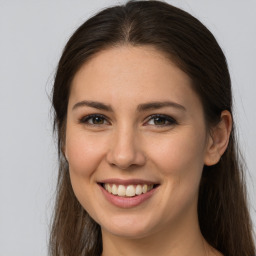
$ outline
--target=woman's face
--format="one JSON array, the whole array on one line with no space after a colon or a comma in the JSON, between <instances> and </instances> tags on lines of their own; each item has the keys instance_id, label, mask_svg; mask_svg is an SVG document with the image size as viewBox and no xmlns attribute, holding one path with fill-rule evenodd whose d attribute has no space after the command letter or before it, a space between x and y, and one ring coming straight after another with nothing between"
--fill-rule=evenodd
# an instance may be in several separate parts
<instances>
[{"instance_id":1,"label":"woman's face","mask_svg":"<svg viewBox=\"0 0 256 256\"><path fill-rule=\"evenodd\" d=\"M103 234L109 233L126 237L140 238L168 229L174 229L178 226L197 222L197 203L199 182L208 151L208 140L202 106L198 96L192 89L190 78L159 52L148 46L139 47L123 46L102 51L82 66L75 76L72 85L68 107L65 148L65 153L68 160L71 180L74 192L78 200L90 215L102 228Z\"/></svg>"}]
</instances>

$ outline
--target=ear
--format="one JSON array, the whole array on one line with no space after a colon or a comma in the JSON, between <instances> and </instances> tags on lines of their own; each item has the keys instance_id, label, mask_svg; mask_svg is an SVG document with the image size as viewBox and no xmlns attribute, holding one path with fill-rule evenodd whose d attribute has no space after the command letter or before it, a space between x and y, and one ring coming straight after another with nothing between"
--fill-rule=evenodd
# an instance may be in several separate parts
<instances>
[{"instance_id":1,"label":"ear","mask_svg":"<svg viewBox=\"0 0 256 256\"><path fill-rule=\"evenodd\" d=\"M230 112L226 110L222 111L220 121L217 125L212 128L211 131L208 141L206 151L205 157L204 161L205 165L210 166L218 163L221 157L224 153L228 145L229 141L229 139L232 127L232 117Z\"/></svg>"}]
</instances>

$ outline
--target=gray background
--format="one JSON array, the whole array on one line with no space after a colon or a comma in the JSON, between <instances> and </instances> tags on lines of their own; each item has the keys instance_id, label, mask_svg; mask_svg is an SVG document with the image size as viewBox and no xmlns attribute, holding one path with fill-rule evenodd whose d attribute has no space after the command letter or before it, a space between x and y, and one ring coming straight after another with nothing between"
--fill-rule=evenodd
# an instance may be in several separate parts
<instances>
[{"instance_id":1,"label":"gray background","mask_svg":"<svg viewBox=\"0 0 256 256\"><path fill-rule=\"evenodd\" d=\"M33 256L47 255L47 242L49 234L49 225L52 209L57 170L56 151L52 132L49 95L51 91L55 69L65 43L73 31L84 21L103 7L118 3L124 3L124 1L84 0L40 0L0 0L0 256L15 256L20 255ZM233 84L237 125L241 147L247 161L248 169L247 181L251 205L251 211L255 230L256 220L256 191L255 187L256 181L256 135L255 131L256 123L256 105L255 101L256 89L255 63L256 57L256 0L243 1L235 0L185 0L169 0L168 2L184 9L201 20L215 35L226 55L229 65Z\"/></svg>"}]
</instances>

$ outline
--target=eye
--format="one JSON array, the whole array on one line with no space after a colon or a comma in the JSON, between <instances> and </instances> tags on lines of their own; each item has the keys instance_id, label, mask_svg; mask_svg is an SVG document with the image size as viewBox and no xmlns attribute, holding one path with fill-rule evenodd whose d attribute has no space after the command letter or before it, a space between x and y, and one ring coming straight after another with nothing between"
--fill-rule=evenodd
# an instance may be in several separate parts
<instances>
[{"instance_id":1,"label":"eye","mask_svg":"<svg viewBox=\"0 0 256 256\"><path fill-rule=\"evenodd\" d=\"M156 115L151 115L146 123L146 125L151 125L158 126L162 127L160 126L169 126L177 124L177 121L173 118L167 115L158 114Z\"/></svg>"},{"instance_id":2,"label":"eye","mask_svg":"<svg viewBox=\"0 0 256 256\"><path fill-rule=\"evenodd\" d=\"M105 116L104 115L96 114L92 114L94 115L89 115L81 118L79 121L81 123L85 124L98 126L101 125L108 125L109 123L109 122Z\"/></svg>"}]
</instances>

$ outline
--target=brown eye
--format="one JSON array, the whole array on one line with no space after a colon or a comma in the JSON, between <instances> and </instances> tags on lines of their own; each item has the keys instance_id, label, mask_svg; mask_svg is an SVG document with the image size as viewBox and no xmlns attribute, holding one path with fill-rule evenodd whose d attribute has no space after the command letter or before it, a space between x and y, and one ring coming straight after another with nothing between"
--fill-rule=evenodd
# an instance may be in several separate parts
<instances>
[{"instance_id":1,"label":"brown eye","mask_svg":"<svg viewBox=\"0 0 256 256\"><path fill-rule=\"evenodd\" d=\"M146 124L147 125L160 126L160 127L164 126L168 126L172 125L177 124L176 120L169 116L165 115L151 115Z\"/></svg>"},{"instance_id":2,"label":"brown eye","mask_svg":"<svg viewBox=\"0 0 256 256\"><path fill-rule=\"evenodd\" d=\"M109 124L109 123L105 117L101 115L88 115L90 116L83 117L80 121L80 123L91 125L102 125Z\"/></svg>"},{"instance_id":3,"label":"brown eye","mask_svg":"<svg viewBox=\"0 0 256 256\"><path fill-rule=\"evenodd\" d=\"M161 117L157 117L153 119L155 125L165 125L167 121L165 118Z\"/></svg>"},{"instance_id":4,"label":"brown eye","mask_svg":"<svg viewBox=\"0 0 256 256\"><path fill-rule=\"evenodd\" d=\"M97 116L91 118L91 123L94 124L99 125L100 124L104 124L104 118Z\"/></svg>"}]
</instances>

